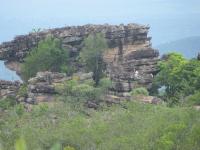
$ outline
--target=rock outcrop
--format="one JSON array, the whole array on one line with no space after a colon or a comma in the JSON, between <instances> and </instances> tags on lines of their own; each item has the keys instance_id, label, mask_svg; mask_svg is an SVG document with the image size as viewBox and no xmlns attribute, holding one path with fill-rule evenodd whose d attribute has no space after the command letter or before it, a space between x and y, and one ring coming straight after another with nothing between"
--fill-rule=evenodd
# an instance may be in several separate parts
<instances>
[{"instance_id":1,"label":"rock outcrop","mask_svg":"<svg viewBox=\"0 0 200 150\"><path fill-rule=\"evenodd\" d=\"M13 82L9 81L0 80L0 98L3 98L11 96L15 96L17 93L21 85L21 83L17 81Z\"/></svg>"},{"instance_id":2,"label":"rock outcrop","mask_svg":"<svg viewBox=\"0 0 200 150\"><path fill-rule=\"evenodd\" d=\"M49 102L55 100L55 94L57 94L55 87L56 82L57 83L61 83L68 79L65 74L61 73L43 72L38 72L36 76L37 77L32 78L28 81L27 92L27 97L23 98L24 102L31 104L35 104L41 102Z\"/></svg>"},{"instance_id":3,"label":"rock outcrop","mask_svg":"<svg viewBox=\"0 0 200 150\"><path fill-rule=\"evenodd\" d=\"M76 73L75 75L71 77L67 77L66 75L62 73L51 72L45 71L47 72L38 72L36 76L37 77L31 78L28 82L27 91L27 95L28 96L19 98L20 99L24 102L30 104L36 104L42 102L50 102L55 100L56 99L55 95L59 93L58 92L56 89L57 85L61 85L67 81L73 79L74 76L78 79L76 80L82 81L90 79L92 79L92 74L90 73Z\"/></svg>"},{"instance_id":4,"label":"rock outcrop","mask_svg":"<svg viewBox=\"0 0 200 150\"><path fill-rule=\"evenodd\" d=\"M52 35L62 40L63 47L66 47L70 49L71 54L76 53L81 50L82 46L81 44L84 38L88 36L89 34L94 33L101 32L105 33L106 38L108 42L110 48L114 48L119 47L121 51L122 50L129 51L129 46L131 49L132 45L141 45L143 44L148 47L150 43L150 38L147 37L147 35L149 27L147 26L143 26L135 24L131 24L127 25L121 25L117 26L111 25L96 25L74 26L54 29L45 30L41 32L30 33L27 35L17 36L14 40L9 42L5 42L0 45L0 59L8 60L13 61L13 60L18 61L23 61L23 58L29 53L32 48L36 47L39 41L43 39L48 35ZM119 51L119 55L120 57L120 53ZM124 51L121 52L124 53Z\"/></svg>"},{"instance_id":5,"label":"rock outcrop","mask_svg":"<svg viewBox=\"0 0 200 150\"><path fill-rule=\"evenodd\" d=\"M73 58L78 55L82 47L83 47L82 42L89 34L94 33L100 32L105 33L105 37L107 40L109 48L108 49L104 56L104 59L107 64L107 73L109 77L113 80L113 87L112 92L122 96L133 88L139 86L143 86L150 87L152 82L153 77L157 72L156 66L158 59L158 53L155 49L151 48L151 39L148 35L149 26L145 26L136 24L121 25L117 26L113 25L109 25L93 25L75 26L60 28L45 30L41 32L29 33L28 35L18 36L12 41L8 42L5 42L0 45L0 59L5 60L8 67L20 73L19 63L23 62L24 59L31 49L37 46L38 42L43 39L49 34L53 36L62 40L62 46L69 49L71 58ZM54 90L49 87L48 91L49 90ZM42 87L39 91L43 90Z\"/></svg>"}]
</instances>

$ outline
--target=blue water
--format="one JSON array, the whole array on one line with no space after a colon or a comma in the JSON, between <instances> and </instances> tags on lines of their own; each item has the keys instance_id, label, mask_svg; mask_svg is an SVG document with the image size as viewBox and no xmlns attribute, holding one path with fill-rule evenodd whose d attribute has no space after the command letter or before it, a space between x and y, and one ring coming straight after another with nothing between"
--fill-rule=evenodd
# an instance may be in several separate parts
<instances>
[{"instance_id":1,"label":"blue water","mask_svg":"<svg viewBox=\"0 0 200 150\"><path fill-rule=\"evenodd\" d=\"M17 74L13 71L10 70L6 68L3 61L0 61L0 79L3 80L15 81L16 80L21 80Z\"/></svg>"}]
</instances>

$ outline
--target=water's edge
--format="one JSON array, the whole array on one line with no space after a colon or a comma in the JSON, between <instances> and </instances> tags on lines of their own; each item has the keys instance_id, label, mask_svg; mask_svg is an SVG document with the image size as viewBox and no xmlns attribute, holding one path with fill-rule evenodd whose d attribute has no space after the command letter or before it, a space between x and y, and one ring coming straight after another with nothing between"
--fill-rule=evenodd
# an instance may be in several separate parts
<instances>
[{"instance_id":1,"label":"water's edge","mask_svg":"<svg viewBox=\"0 0 200 150\"><path fill-rule=\"evenodd\" d=\"M21 81L21 79L16 73L16 72L11 70L7 68L4 62L5 61L0 61L0 80L14 81L18 80Z\"/></svg>"}]
</instances>

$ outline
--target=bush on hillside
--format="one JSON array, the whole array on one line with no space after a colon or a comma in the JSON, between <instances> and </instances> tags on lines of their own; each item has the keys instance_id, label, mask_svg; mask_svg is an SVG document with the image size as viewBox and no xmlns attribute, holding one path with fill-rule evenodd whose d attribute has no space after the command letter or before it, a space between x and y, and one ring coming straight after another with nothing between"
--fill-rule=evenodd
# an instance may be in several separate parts
<instances>
[{"instance_id":1,"label":"bush on hillside","mask_svg":"<svg viewBox=\"0 0 200 150\"><path fill-rule=\"evenodd\" d=\"M31 50L30 54L25 58L24 63L22 66L22 75L25 80L27 80L31 77L35 76L37 72L42 71L61 71L64 67L62 66L67 65L68 61L68 51L67 49L63 49L61 45L61 41L51 36L49 36L45 39L40 41L37 47Z\"/></svg>"},{"instance_id":2,"label":"bush on hillside","mask_svg":"<svg viewBox=\"0 0 200 150\"><path fill-rule=\"evenodd\" d=\"M108 78L103 78L101 79L100 79L99 83L99 87L103 90L105 91L112 87L112 81Z\"/></svg>"},{"instance_id":3,"label":"bush on hillside","mask_svg":"<svg viewBox=\"0 0 200 150\"><path fill-rule=\"evenodd\" d=\"M138 88L136 88L131 91L131 95L134 96L143 95L144 96L148 96L149 94L149 93L146 88L142 87Z\"/></svg>"},{"instance_id":4,"label":"bush on hillside","mask_svg":"<svg viewBox=\"0 0 200 150\"><path fill-rule=\"evenodd\" d=\"M9 109L11 107L12 107L16 105L16 101L15 98L11 97L6 97L8 98L4 98L0 99L0 108L4 110Z\"/></svg>"},{"instance_id":5,"label":"bush on hillside","mask_svg":"<svg viewBox=\"0 0 200 150\"><path fill-rule=\"evenodd\" d=\"M59 84L56 85L56 90L59 94L59 99L63 101L67 102L73 105L74 106L79 106L86 103L88 101L92 101L96 103L98 103L102 100L103 100L105 95L107 94L108 90L111 86L111 82L110 79L106 78L102 78L100 81L98 86L95 86L95 82L92 80L79 81L79 79L76 79L74 76L74 79L67 81L63 83Z\"/></svg>"},{"instance_id":6,"label":"bush on hillside","mask_svg":"<svg viewBox=\"0 0 200 150\"><path fill-rule=\"evenodd\" d=\"M195 59L188 60L185 58L180 54L174 53L169 53L166 58L160 62L159 62L158 66L160 70L160 71L155 77L153 84L152 91L153 94L157 94L159 97L158 90L164 87L165 88L164 95L161 96L161 98L168 102L171 105L177 104L181 104L187 96L189 96L195 94L195 91L199 91L200 89L200 61L199 61Z\"/></svg>"},{"instance_id":7,"label":"bush on hillside","mask_svg":"<svg viewBox=\"0 0 200 150\"><path fill-rule=\"evenodd\" d=\"M23 84L20 88L17 93L18 96L22 97L26 97L28 92L27 84Z\"/></svg>"},{"instance_id":8,"label":"bush on hillside","mask_svg":"<svg viewBox=\"0 0 200 150\"><path fill-rule=\"evenodd\" d=\"M187 97L185 103L187 105L193 106L194 105L200 105L200 92L196 92L196 93Z\"/></svg>"}]
</instances>

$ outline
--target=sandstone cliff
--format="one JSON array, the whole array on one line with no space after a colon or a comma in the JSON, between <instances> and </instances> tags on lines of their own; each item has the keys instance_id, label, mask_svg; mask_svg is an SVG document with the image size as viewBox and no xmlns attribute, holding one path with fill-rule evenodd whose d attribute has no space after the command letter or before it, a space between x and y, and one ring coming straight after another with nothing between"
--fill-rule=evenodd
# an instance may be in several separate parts
<instances>
[{"instance_id":1,"label":"sandstone cliff","mask_svg":"<svg viewBox=\"0 0 200 150\"><path fill-rule=\"evenodd\" d=\"M8 67L20 73L20 64L32 48L36 47L39 41L45 37L50 34L62 40L62 46L68 48L70 51L70 55L72 59L79 54L79 52L83 46L82 43L83 39L91 33L103 32L108 43L109 48L105 54L104 58L107 64L107 72L108 76L112 79L113 83L112 93L123 96L133 88L137 86L144 86L148 87L151 85L153 77L157 72L156 66L158 59L158 52L151 47L150 37L148 37L148 33L149 27L137 24L119 25L118 26L105 24L107 25L93 25L75 26L60 28L45 30L41 32L31 33L27 35L19 36L15 37L11 42L5 42L0 45L0 59L5 60Z\"/></svg>"}]
</instances>

